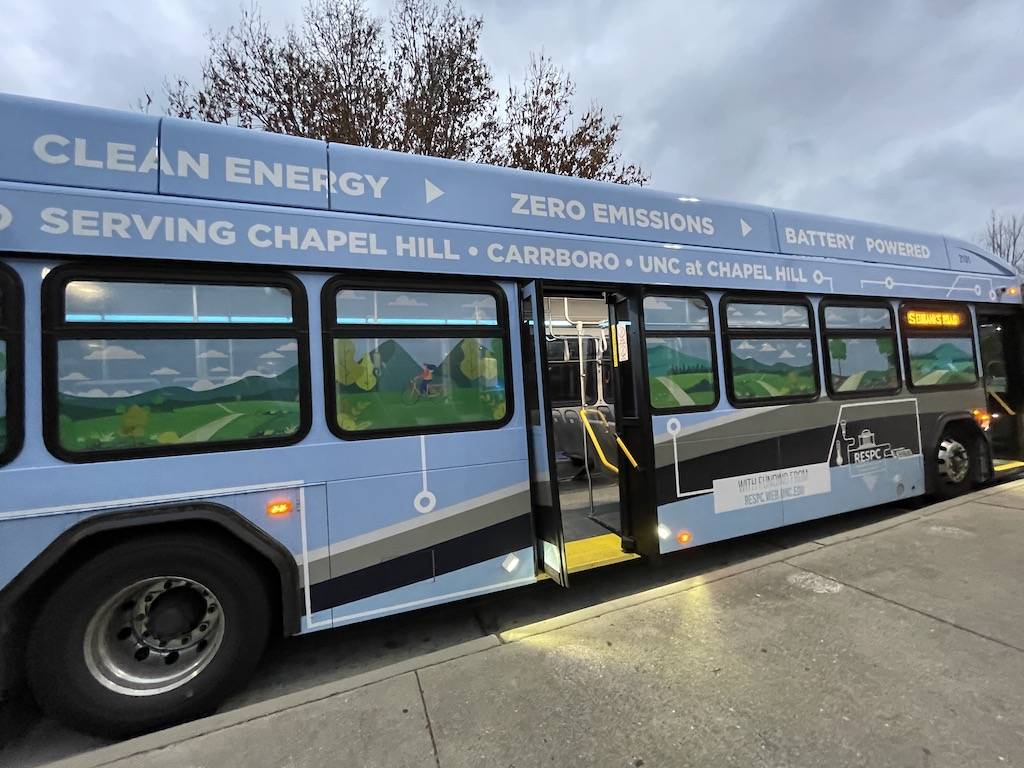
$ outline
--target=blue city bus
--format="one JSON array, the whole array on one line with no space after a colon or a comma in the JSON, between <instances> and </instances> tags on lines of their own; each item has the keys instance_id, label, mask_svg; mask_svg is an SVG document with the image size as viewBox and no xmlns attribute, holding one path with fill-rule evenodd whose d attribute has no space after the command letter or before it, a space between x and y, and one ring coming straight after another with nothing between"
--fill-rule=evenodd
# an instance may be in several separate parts
<instances>
[{"instance_id":1,"label":"blue city bus","mask_svg":"<svg viewBox=\"0 0 1024 768\"><path fill-rule=\"evenodd\" d=\"M78 728L116 737L209 713L252 672L271 633L295 635L551 579L566 587L574 571L632 558L656 559L706 543L925 494L953 495L1023 463L1020 281L1010 266L968 242L886 226L158 117L2 95L0 105L0 616L7 680L21 669L44 710Z\"/></svg>"}]
</instances>

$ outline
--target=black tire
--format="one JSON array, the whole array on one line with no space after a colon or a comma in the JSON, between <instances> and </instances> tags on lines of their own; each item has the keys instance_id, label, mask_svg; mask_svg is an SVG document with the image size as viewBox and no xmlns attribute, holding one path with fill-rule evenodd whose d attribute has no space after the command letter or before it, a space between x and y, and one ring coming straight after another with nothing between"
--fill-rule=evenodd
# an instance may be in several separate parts
<instances>
[{"instance_id":1,"label":"black tire","mask_svg":"<svg viewBox=\"0 0 1024 768\"><path fill-rule=\"evenodd\" d=\"M945 429L936 447L935 470L936 495L942 498L950 498L964 494L973 489L979 474L981 451L978 438L966 430L954 429ZM966 454L966 473L960 478L958 468L961 448Z\"/></svg>"},{"instance_id":2,"label":"black tire","mask_svg":"<svg viewBox=\"0 0 1024 768\"><path fill-rule=\"evenodd\" d=\"M268 641L271 613L267 591L259 572L227 543L211 538L179 534L141 536L106 549L72 573L51 593L30 629L27 651L27 671L30 688L43 711L75 728L106 737L121 738L183 722L212 712L221 701L249 678ZM224 626L216 652L196 676L170 691L145 695L130 695L106 688L88 667L84 646L88 624L118 592L142 580L172 575L190 579L208 587L217 599Z\"/></svg>"}]
</instances>

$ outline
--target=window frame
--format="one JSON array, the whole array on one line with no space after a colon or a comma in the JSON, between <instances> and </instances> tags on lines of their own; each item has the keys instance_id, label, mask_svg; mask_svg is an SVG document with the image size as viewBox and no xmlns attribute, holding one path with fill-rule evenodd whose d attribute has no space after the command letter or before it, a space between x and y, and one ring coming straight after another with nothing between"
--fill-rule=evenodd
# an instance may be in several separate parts
<instances>
[{"instance_id":1,"label":"window frame","mask_svg":"<svg viewBox=\"0 0 1024 768\"><path fill-rule=\"evenodd\" d=\"M868 298L861 300L854 297L821 298L818 308L820 331L822 341L821 350L826 390L830 399L841 400L898 394L902 391L903 379L899 350L900 341L895 314L891 303L883 299ZM831 358L828 343L831 337L854 338L880 338L887 337L892 340L896 371L896 387L861 391L841 392L834 390L832 380ZM827 325L825 313L829 307L872 308L885 309L888 313L890 321L890 329L838 329L830 331Z\"/></svg>"},{"instance_id":2,"label":"window frame","mask_svg":"<svg viewBox=\"0 0 1024 768\"><path fill-rule=\"evenodd\" d=\"M652 415L664 415L713 411L721 402L721 390L716 339L717 339L714 304L708 294L698 291L674 291L670 289L654 290L645 289L642 293L640 304L643 326L642 330L643 346L643 365L647 386L647 401ZM657 408L651 403L650 372L647 356L648 352L648 338L704 338L709 341L714 395L712 402L706 405L680 406L672 408ZM646 322L646 317L643 307L643 302L648 296L678 299L693 299L702 300L706 305L708 317L708 327L707 331L697 330L648 330Z\"/></svg>"},{"instance_id":3,"label":"window frame","mask_svg":"<svg viewBox=\"0 0 1024 768\"><path fill-rule=\"evenodd\" d=\"M312 425L308 312L305 288L298 278L286 272L246 266L244 272L226 269L204 269L189 265L174 265L173 276L150 265L109 265L89 266L71 263L57 267L44 279L42 289L43 437L50 454L70 464L225 452L287 446L301 442L308 434ZM269 437L192 444L75 452L61 446L59 431L59 342L68 340L265 339L292 338L298 343L297 359L299 370L299 427L295 434L283 438ZM289 290L292 302L292 323L134 323L65 321L66 286L76 280L121 283L153 282L183 284L268 286Z\"/></svg>"},{"instance_id":4,"label":"window frame","mask_svg":"<svg viewBox=\"0 0 1024 768\"><path fill-rule=\"evenodd\" d=\"M514 373L512 361L508 303L505 293L497 283L461 280L457 282L429 279L410 284L412 278L408 275L404 279L390 275L376 278L363 275L336 274L326 281L321 292L321 323L325 417L330 432L339 439L350 441L500 429L510 422L514 413ZM505 413L502 419L423 427L372 429L353 431L342 429L338 420L334 370L334 340L342 338L364 339L369 338L501 338L503 350L502 360L505 388ZM461 294L488 294L496 301L496 325L467 324L462 325L350 324L338 324L336 298L339 291L344 289L367 290L394 290L411 293L426 292Z\"/></svg>"},{"instance_id":5,"label":"window frame","mask_svg":"<svg viewBox=\"0 0 1024 768\"><path fill-rule=\"evenodd\" d=\"M821 397L821 374L818 351L818 338L814 308L809 298L802 295L729 292L721 295L719 302L719 316L721 324L721 340L726 392L729 403L736 408L748 408L782 404L815 402ZM735 395L731 358L731 343L732 339L784 339L809 340L811 347L811 358L814 376L815 388L814 393L781 397L739 398ZM733 303L748 304L754 303L776 305L799 305L807 308L808 328L759 328L755 327L730 330L727 320L728 306Z\"/></svg>"},{"instance_id":6,"label":"window frame","mask_svg":"<svg viewBox=\"0 0 1024 768\"><path fill-rule=\"evenodd\" d=\"M21 280L15 271L5 264L0 263L0 289L4 293L0 305L0 337L6 344L6 412L7 428L6 443L0 450L0 467L5 466L15 459L20 452L24 442L24 296Z\"/></svg>"},{"instance_id":7,"label":"window frame","mask_svg":"<svg viewBox=\"0 0 1024 768\"><path fill-rule=\"evenodd\" d=\"M978 360L978 352L979 346L976 334L974 317L970 305L965 303L907 299L900 302L899 309L899 319L903 362L906 369L906 382L908 390L915 393L920 393L955 390L966 390L976 388L982 380L982 372ZM968 383L958 383L939 385L918 385L913 382L909 342L910 338L967 338L970 342L975 371L974 381ZM934 329L910 328L906 322L907 311L914 310L950 311L952 307L965 313L967 321L961 329L938 328Z\"/></svg>"}]
</instances>

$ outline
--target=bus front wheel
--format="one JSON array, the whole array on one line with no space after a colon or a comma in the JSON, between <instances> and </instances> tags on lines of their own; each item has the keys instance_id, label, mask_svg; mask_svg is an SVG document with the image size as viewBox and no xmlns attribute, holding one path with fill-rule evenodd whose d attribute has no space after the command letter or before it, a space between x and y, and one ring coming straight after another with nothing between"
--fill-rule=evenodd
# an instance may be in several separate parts
<instances>
[{"instance_id":1,"label":"bus front wheel","mask_svg":"<svg viewBox=\"0 0 1024 768\"><path fill-rule=\"evenodd\" d=\"M971 489L977 476L977 466L980 456L977 439L965 431L949 429L943 433L936 451L937 492L941 497L948 498L965 493Z\"/></svg>"},{"instance_id":2,"label":"bus front wheel","mask_svg":"<svg viewBox=\"0 0 1024 768\"><path fill-rule=\"evenodd\" d=\"M247 679L262 654L269 634L270 610L261 575L243 558L218 540L184 535L141 536L106 549L72 573L50 594L33 624L27 646L28 678L31 690L44 711L78 729L105 736L120 738L199 717L212 711L223 698Z\"/></svg>"}]
</instances>

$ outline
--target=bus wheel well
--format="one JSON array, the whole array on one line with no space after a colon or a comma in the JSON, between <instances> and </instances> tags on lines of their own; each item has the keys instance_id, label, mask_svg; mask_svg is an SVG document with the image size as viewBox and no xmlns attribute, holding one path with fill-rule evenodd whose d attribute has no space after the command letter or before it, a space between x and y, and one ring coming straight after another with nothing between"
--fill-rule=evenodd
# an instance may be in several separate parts
<instances>
[{"instance_id":1,"label":"bus wheel well","mask_svg":"<svg viewBox=\"0 0 1024 768\"><path fill-rule=\"evenodd\" d=\"M254 566L260 574L266 593L270 598L271 618L286 636L299 630L298 581L294 558L289 555L290 567L283 565L278 557L269 555L265 548L246 540L230 527L218 521L218 515L202 508L189 507L185 509L165 510L149 519L145 514L126 519L126 524L103 527L104 516L92 517L84 523L96 522L92 530L79 524L63 534L31 565L11 584L18 589L3 606L3 620L0 629L0 654L7 657L9 663L0 666L0 692L21 688L20 673L25 650L23 646L32 620L47 597L69 574L113 545L142 537L159 537L170 533L217 541L218 545L228 548Z\"/></svg>"},{"instance_id":2,"label":"bus wheel well","mask_svg":"<svg viewBox=\"0 0 1024 768\"><path fill-rule=\"evenodd\" d=\"M972 470L974 484L980 484L989 479L990 451L988 441L984 433L972 417L951 417L939 423L936 440L932 455L932 468L936 467L935 459L945 436L949 435L971 449L972 456L976 456Z\"/></svg>"}]
</instances>

